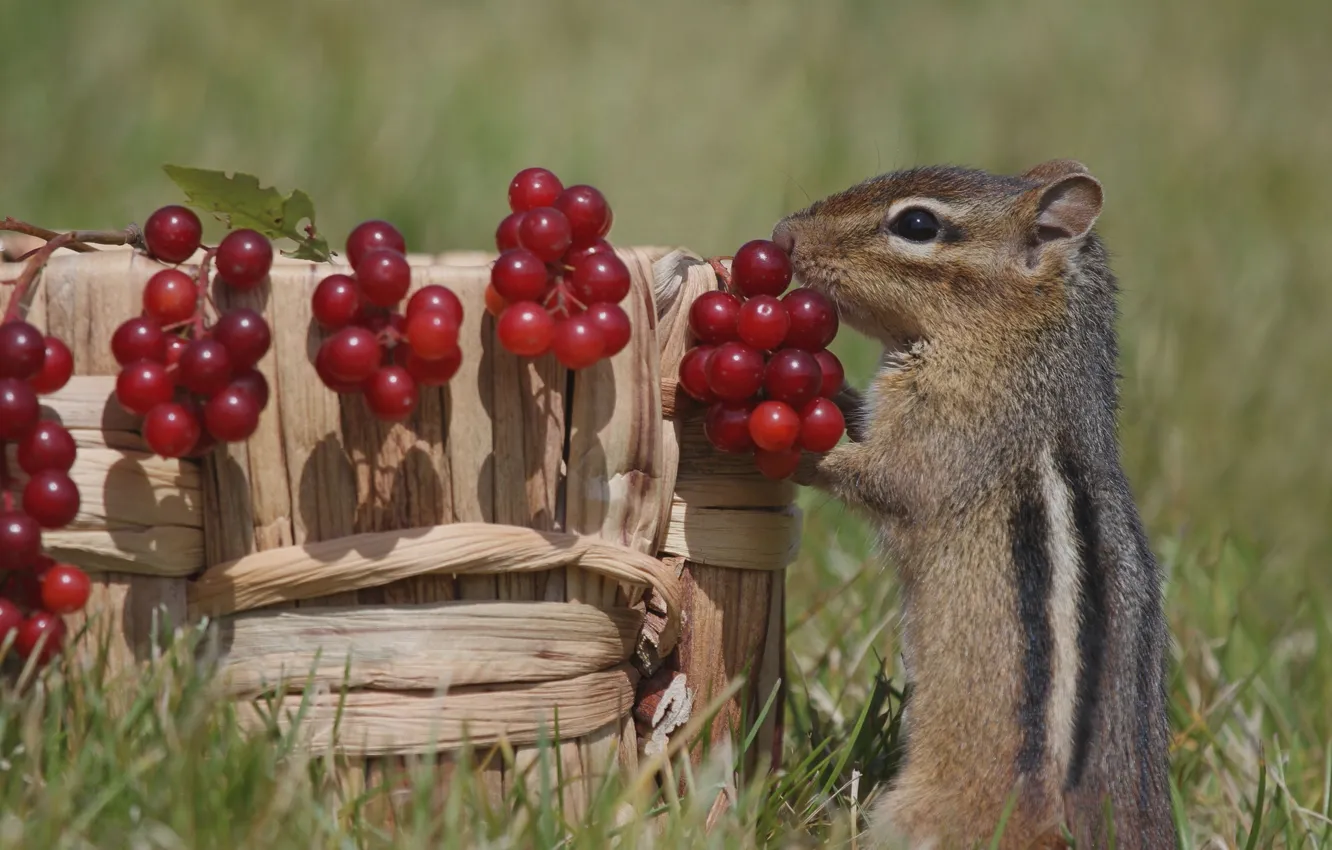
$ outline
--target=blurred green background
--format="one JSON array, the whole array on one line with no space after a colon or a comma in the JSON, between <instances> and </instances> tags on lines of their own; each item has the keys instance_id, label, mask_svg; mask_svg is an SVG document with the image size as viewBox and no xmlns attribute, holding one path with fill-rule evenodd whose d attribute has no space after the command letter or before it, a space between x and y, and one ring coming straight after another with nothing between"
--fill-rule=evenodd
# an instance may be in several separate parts
<instances>
[{"instance_id":1,"label":"blurred green background","mask_svg":"<svg viewBox=\"0 0 1332 850\"><path fill-rule=\"evenodd\" d=\"M563 2L196 2L2 0L0 213L59 228L121 226L180 196L159 169L163 162L248 171L284 190L302 187L314 197L321 227L337 244L359 219L384 216L400 224L413 251L489 248L512 173L533 164L604 189L616 210L615 242L683 245L704 254L728 254L794 208L886 169L943 161L1013 172L1054 156L1080 158L1105 185L1107 202L1100 225L1122 282L1123 437L1129 474L1169 574L1180 701L1208 703L1198 670L1218 689L1261 668L1259 735L1282 734L1284 745L1319 755L1329 734L1332 544L1332 347L1332 108L1332 3L1180 0L1172 3L966 2ZM863 525L807 493L809 552L791 572L793 649L805 669L840 666L849 681L871 648L892 660L892 574L869 562ZM857 381L868 376L875 353L845 333L837 345Z\"/></svg>"}]
</instances>

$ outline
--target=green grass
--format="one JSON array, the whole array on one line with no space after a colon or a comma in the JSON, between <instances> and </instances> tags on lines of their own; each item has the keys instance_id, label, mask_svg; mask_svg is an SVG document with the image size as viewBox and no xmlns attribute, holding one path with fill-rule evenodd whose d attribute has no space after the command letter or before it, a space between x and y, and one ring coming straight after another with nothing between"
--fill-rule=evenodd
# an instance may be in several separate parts
<instances>
[{"instance_id":1,"label":"green grass","mask_svg":"<svg viewBox=\"0 0 1332 850\"><path fill-rule=\"evenodd\" d=\"M352 2L8 2L3 4L0 212L56 227L116 227L177 196L159 169L164 162L252 171L283 188L306 188L335 239L364 216L393 217L420 250L486 247L512 171L536 162L605 188L616 208L616 240L727 253L795 207L884 169L925 162L960 162L1009 172L1057 155L1081 158L1107 186L1101 225L1123 283L1123 440L1130 477L1169 577L1168 605L1175 641L1170 685L1180 829L1190 847L1327 847L1332 729L1332 455L1322 443L1332 428L1332 290L1327 198L1332 197L1332 113L1326 107L1332 5L1324 2L1071 2L797 3L402 2L378 7ZM140 703L114 706L94 683L47 681L41 703L6 698L0 708L0 845L32 847L376 846L383 839L358 829L356 801L333 800L314 766L276 759L272 743L240 739L187 663L170 655L139 689ZM682 811L663 846L741 846L753 832L794 847L846 839L853 770L862 797L893 767L886 727L897 702L896 589L891 570L874 559L865 526L825 499L807 494L806 550L789 572L790 608L790 773L751 789L709 840L698 837L704 812ZM549 845L564 829L535 790L524 822L475 811L466 790L435 815L418 806L399 846L434 846L432 835L463 845ZM621 789L611 788L568 845L603 847ZM874 353L848 336L837 344L855 380L866 378Z\"/></svg>"}]
</instances>

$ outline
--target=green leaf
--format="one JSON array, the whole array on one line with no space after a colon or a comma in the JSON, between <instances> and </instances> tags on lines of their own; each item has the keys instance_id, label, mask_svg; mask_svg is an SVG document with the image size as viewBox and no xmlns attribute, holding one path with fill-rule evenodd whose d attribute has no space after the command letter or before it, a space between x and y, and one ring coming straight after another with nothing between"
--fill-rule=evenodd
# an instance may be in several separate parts
<instances>
[{"instance_id":1,"label":"green leaf","mask_svg":"<svg viewBox=\"0 0 1332 850\"><path fill-rule=\"evenodd\" d=\"M327 240L316 232L314 205L309 195L297 188L285 197L274 187L261 187L257 177L238 172L231 176L221 171L169 165L162 166L168 177L182 189L191 205L213 213L231 228L251 228L271 239L286 238L298 244L295 250L282 252L286 256L318 262L328 261L332 256ZM301 223L307 220L308 227L301 227Z\"/></svg>"}]
</instances>

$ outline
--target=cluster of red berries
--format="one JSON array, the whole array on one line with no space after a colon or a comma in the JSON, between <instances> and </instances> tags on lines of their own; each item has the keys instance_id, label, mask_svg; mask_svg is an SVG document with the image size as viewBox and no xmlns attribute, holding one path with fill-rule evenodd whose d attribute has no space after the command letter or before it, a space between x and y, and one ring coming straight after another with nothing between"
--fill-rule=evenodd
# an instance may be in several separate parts
<instances>
[{"instance_id":1,"label":"cluster of red berries","mask_svg":"<svg viewBox=\"0 0 1332 850\"><path fill-rule=\"evenodd\" d=\"M57 563L42 552L42 529L61 529L74 520L80 507L80 492L69 474L76 457L76 441L60 423L41 419L38 396L55 392L67 383L74 369L70 350L63 342L16 318L7 318L0 326L0 500L0 644L14 632L13 645L24 658L31 656L41 643L39 660L43 663L59 651L66 627L60 615L82 610L90 593L90 579L77 567ZM12 442L17 463L28 478L21 491L21 502L15 506L8 448Z\"/></svg>"},{"instance_id":2,"label":"cluster of red berries","mask_svg":"<svg viewBox=\"0 0 1332 850\"><path fill-rule=\"evenodd\" d=\"M604 194L588 184L565 187L554 173L542 168L526 168L514 177L507 192L510 211L497 228L496 242L500 255L493 267L486 295L487 310L497 317L497 335L503 348L519 356L537 357L549 352L568 369L583 369L622 351L631 338L631 323L619 304L631 291L631 273L606 239L614 218Z\"/></svg>"},{"instance_id":3,"label":"cluster of red berries","mask_svg":"<svg viewBox=\"0 0 1332 850\"><path fill-rule=\"evenodd\" d=\"M705 434L713 446L725 452L754 454L756 466L765 477L787 479L797 468L802 450L823 454L837 444L845 430L843 415L831 398L841 389L845 375L840 361L827 349L840 327L835 308L823 295L809 288L797 288L784 295L793 277L789 258L774 242L756 239L743 245L732 260L728 290L707 291L690 306L689 324L696 343L680 362L680 386L693 398L710 405L705 418Z\"/></svg>"},{"instance_id":4,"label":"cluster of red berries","mask_svg":"<svg viewBox=\"0 0 1332 850\"><path fill-rule=\"evenodd\" d=\"M417 407L420 386L439 386L448 382L458 370L462 355L458 344L463 315L462 303L449 288L430 284L413 294L402 313L397 310L412 284L404 237L391 223L371 219L356 226L347 237L346 252L353 274L334 273L322 279L312 297L312 313L318 325L334 333L321 344L314 365L324 385L342 394L361 393L375 417L385 421L399 421L410 415Z\"/></svg>"},{"instance_id":5,"label":"cluster of red berries","mask_svg":"<svg viewBox=\"0 0 1332 850\"><path fill-rule=\"evenodd\" d=\"M199 270L193 275L174 267L160 270L148 280L142 295L142 314L119 325L111 340L112 353L121 369L117 377L115 395L122 408L143 417L142 433L151 450L163 457L201 456L219 442L241 442L253 434L269 398L269 383L255 367L271 346L271 330L262 316L248 307L225 311L210 326L204 323L207 278L204 270L211 259L219 281L239 291L254 289L267 277L274 257L270 240L252 229L229 231L215 249L209 249ZM180 263L194 255L201 245L202 227L198 217L186 207L171 205L156 210L145 223L144 236L150 254L165 263Z\"/></svg>"}]
</instances>

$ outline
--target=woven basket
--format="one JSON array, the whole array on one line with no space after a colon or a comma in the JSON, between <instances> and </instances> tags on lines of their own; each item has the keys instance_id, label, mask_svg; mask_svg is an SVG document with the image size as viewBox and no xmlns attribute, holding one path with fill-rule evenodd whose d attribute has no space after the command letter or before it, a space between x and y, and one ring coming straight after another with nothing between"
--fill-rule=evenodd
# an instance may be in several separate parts
<instances>
[{"instance_id":1,"label":"woven basket","mask_svg":"<svg viewBox=\"0 0 1332 850\"><path fill-rule=\"evenodd\" d=\"M320 384L310 362L322 336L309 317L310 294L323 275L346 268L277 259L268 284L251 293L213 292L220 306L247 306L264 313L274 331L274 346L259 365L272 386L272 400L251 440L220 448L201 463L153 456L112 396L116 371L108 342L116 326L139 311L140 290L159 264L127 249L55 255L32 290L26 318L70 344L79 375L45 403L77 439L82 510L69 529L44 535L49 553L92 572L95 588L85 614L93 637L74 652L108 640L114 667L128 667L148 657L155 624L213 619L219 627L222 681L250 719L255 696L280 684L288 689L315 684L304 728L310 746L344 755L354 786L390 757L504 743L514 756L485 767L485 782L497 795L534 756L534 742L558 728L564 777L596 777L616 763L630 767L739 674L747 681L712 725L714 742L733 741L742 717L754 717L782 677L783 570L799 545L793 487L761 479L748 458L714 453L701 435L701 409L676 402L674 375L688 343L687 305L718 282L710 266L688 252L636 247L620 251L634 278L625 306L634 328L631 345L609 361L569 374L552 359L520 360L499 347L482 299L492 256L475 252L413 257L413 290L429 283L447 284L465 304L462 369L445 389L426 389L411 420L390 426L374 420L359 397L338 396ZM755 753L775 759L780 737L780 699L759 732ZM580 806L575 780L566 792L566 805ZM0 266L0 279L16 278L19 265Z\"/></svg>"}]
</instances>

